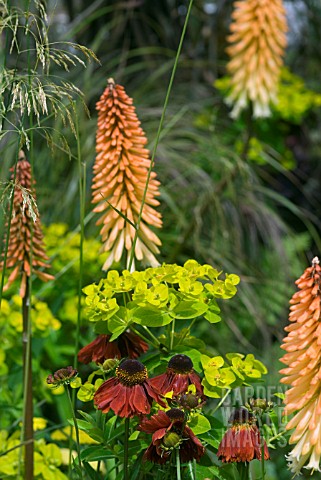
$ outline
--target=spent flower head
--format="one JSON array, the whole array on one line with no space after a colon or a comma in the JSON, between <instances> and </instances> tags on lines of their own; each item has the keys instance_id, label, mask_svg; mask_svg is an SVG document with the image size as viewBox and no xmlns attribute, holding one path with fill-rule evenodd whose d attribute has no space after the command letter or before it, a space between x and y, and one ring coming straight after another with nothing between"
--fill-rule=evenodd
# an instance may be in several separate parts
<instances>
[{"instance_id":1,"label":"spent flower head","mask_svg":"<svg viewBox=\"0 0 321 480\"><path fill-rule=\"evenodd\" d=\"M78 373L78 371L71 366L67 366L69 367L62 368L58 370L52 374L48 375L47 380L46 380L48 385L51 385L56 388L56 387L68 385L77 377Z\"/></svg>"}]
</instances>

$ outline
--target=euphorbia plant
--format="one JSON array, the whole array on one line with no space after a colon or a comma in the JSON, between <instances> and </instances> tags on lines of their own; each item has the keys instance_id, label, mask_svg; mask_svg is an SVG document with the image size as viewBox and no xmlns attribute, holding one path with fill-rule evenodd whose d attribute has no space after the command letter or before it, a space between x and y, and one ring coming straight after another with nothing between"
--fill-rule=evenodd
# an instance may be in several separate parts
<instances>
[{"instance_id":1,"label":"euphorbia plant","mask_svg":"<svg viewBox=\"0 0 321 480\"><path fill-rule=\"evenodd\" d=\"M161 465L162 472L180 479L187 478L201 479L205 468L209 477L219 470L220 462L215 456L223 432L222 425L217 424L216 410L233 389L256 382L266 371L264 365L250 354L246 356L239 353L212 356L204 342L193 335L199 322L207 321L209 330L215 332L215 324L221 320L218 302L228 300L236 294L239 277L233 274L224 274L209 265L201 265L190 259L183 266L167 265L131 272L124 270L121 274L116 271L109 271L106 278L85 287L87 317L94 327L97 338L79 351L78 359L84 363L95 362L98 366L79 389L78 398L83 401L93 401L97 410L95 416L80 412L84 419L79 421L79 427L100 443L96 446L91 446L81 451L81 461L85 468L90 459L103 461L109 470L110 479L133 478L140 473L141 478L153 478L154 472L153 463ZM213 411L209 410L211 398L220 399ZM251 428L256 435L254 414L252 414ZM261 456L254 455L245 457L246 462ZM135 346L130 340L136 339Z\"/></svg>"}]
</instances>

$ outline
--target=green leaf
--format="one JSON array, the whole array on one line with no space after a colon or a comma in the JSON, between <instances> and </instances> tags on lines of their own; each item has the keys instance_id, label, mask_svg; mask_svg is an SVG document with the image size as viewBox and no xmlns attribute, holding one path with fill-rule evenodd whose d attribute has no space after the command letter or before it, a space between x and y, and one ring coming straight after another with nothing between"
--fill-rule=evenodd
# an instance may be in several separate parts
<instances>
[{"instance_id":1,"label":"green leaf","mask_svg":"<svg viewBox=\"0 0 321 480\"><path fill-rule=\"evenodd\" d=\"M94 426L96 426L96 419L89 414L81 410L77 410L77 411L81 416L87 420L87 422Z\"/></svg>"},{"instance_id":2,"label":"green leaf","mask_svg":"<svg viewBox=\"0 0 321 480\"><path fill-rule=\"evenodd\" d=\"M214 436L209 433L205 434L207 435L201 435L201 440L212 447L216 450L218 449L220 442L219 438ZM218 435L221 435L222 427L221 427L218 432Z\"/></svg>"},{"instance_id":3,"label":"green leaf","mask_svg":"<svg viewBox=\"0 0 321 480\"><path fill-rule=\"evenodd\" d=\"M86 448L82 450L81 455L81 460L86 462L99 461L104 460L107 458L114 458L116 457L110 449L98 445L96 446L91 446Z\"/></svg>"},{"instance_id":4,"label":"green leaf","mask_svg":"<svg viewBox=\"0 0 321 480\"><path fill-rule=\"evenodd\" d=\"M281 393L282 392L278 393L274 393L274 397L275 396L283 400L285 399L285 393Z\"/></svg>"},{"instance_id":5,"label":"green leaf","mask_svg":"<svg viewBox=\"0 0 321 480\"><path fill-rule=\"evenodd\" d=\"M223 480L226 478L222 476L221 477L219 468L216 466L204 466L197 464L196 465L196 479L194 480L202 480L207 479L214 480L218 479L219 480Z\"/></svg>"},{"instance_id":6,"label":"green leaf","mask_svg":"<svg viewBox=\"0 0 321 480\"><path fill-rule=\"evenodd\" d=\"M108 323L107 321L103 321L99 320L101 321L96 322L94 328L94 332L98 334L109 334L111 333L108 328Z\"/></svg>"},{"instance_id":7,"label":"green leaf","mask_svg":"<svg viewBox=\"0 0 321 480\"><path fill-rule=\"evenodd\" d=\"M128 327L132 321L132 311L125 307L121 306L115 315L112 316L108 321L108 328L112 335L109 341L113 341L116 339L124 332L125 332Z\"/></svg>"},{"instance_id":8,"label":"green leaf","mask_svg":"<svg viewBox=\"0 0 321 480\"><path fill-rule=\"evenodd\" d=\"M137 439L140 433L139 431L135 431L130 435L129 440L132 441Z\"/></svg>"},{"instance_id":9,"label":"green leaf","mask_svg":"<svg viewBox=\"0 0 321 480\"><path fill-rule=\"evenodd\" d=\"M157 308L149 307L139 307L133 310L133 321L141 325L149 327L158 327L163 326L169 324L172 320L171 316L167 313L163 312Z\"/></svg>"},{"instance_id":10,"label":"green leaf","mask_svg":"<svg viewBox=\"0 0 321 480\"><path fill-rule=\"evenodd\" d=\"M191 417L191 419L188 425L193 431L194 435L199 435L208 431L211 429L211 425L209 421L205 416L198 413Z\"/></svg>"},{"instance_id":11,"label":"green leaf","mask_svg":"<svg viewBox=\"0 0 321 480\"><path fill-rule=\"evenodd\" d=\"M86 472L91 480L101 480L100 474L95 471L87 462L83 462L82 465L84 468Z\"/></svg>"},{"instance_id":12,"label":"green leaf","mask_svg":"<svg viewBox=\"0 0 321 480\"><path fill-rule=\"evenodd\" d=\"M213 324L213 323L217 323L221 321L221 317L215 313L214 313L209 310L204 314L204 318L209 321L209 322Z\"/></svg>"},{"instance_id":13,"label":"green leaf","mask_svg":"<svg viewBox=\"0 0 321 480\"><path fill-rule=\"evenodd\" d=\"M104 439L103 436L103 431L99 428L96 427L92 424L84 420L79 420L78 418L77 422L78 428L83 431L87 433L90 437L100 443L102 443ZM75 425L74 424L73 420L69 419L68 421L71 425Z\"/></svg>"},{"instance_id":14,"label":"green leaf","mask_svg":"<svg viewBox=\"0 0 321 480\"><path fill-rule=\"evenodd\" d=\"M104 430L104 440L108 443L111 437L115 430L115 426L117 421L117 417L118 416L114 415L106 422Z\"/></svg>"},{"instance_id":15,"label":"green leaf","mask_svg":"<svg viewBox=\"0 0 321 480\"><path fill-rule=\"evenodd\" d=\"M208 309L208 305L202 302L188 301L182 301L170 311L171 316L176 319L189 319L198 317L204 314Z\"/></svg>"}]
</instances>

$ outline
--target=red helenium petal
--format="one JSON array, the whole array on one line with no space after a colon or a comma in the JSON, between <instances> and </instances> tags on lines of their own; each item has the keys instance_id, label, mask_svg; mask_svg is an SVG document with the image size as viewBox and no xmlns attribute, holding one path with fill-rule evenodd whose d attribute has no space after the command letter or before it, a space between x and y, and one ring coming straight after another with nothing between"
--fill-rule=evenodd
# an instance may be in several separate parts
<instances>
[{"instance_id":1,"label":"red helenium petal","mask_svg":"<svg viewBox=\"0 0 321 480\"><path fill-rule=\"evenodd\" d=\"M155 444L156 441L164 437L167 431L167 428L162 428L157 430L156 430L152 437L152 442Z\"/></svg>"},{"instance_id":2,"label":"red helenium petal","mask_svg":"<svg viewBox=\"0 0 321 480\"><path fill-rule=\"evenodd\" d=\"M150 404L146 395L144 388L140 385L136 385L132 387L131 388L131 393L129 401L131 407L133 412L135 412L135 414L146 414L150 413Z\"/></svg>"},{"instance_id":3,"label":"red helenium petal","mask_svg":"<svg viewBox=\"0 0 321 480\"><path fill-rule=\"evenodd\" d=\"M120 383L120 388L118 394L113 399L110 404L110 408L115 412L115 414L121 417L127 417L131 416L130 413L128 398L129 400L129 394L128 389L129 391L130 387L125 386Z\"/></svg>"},{"instance_id":4,"label":"red helenium petal","mask_svg":"<svg viewBox=\"0 0 321 480\"><path fill-rule=\"evenodd\" d=\"M165 428L169 427L171 422L169 418L164 411L159 410L158 413L152 416L151 419L142 419L142 420L138 428L141 431L148 433L153 433L159 429L161 428Z\"/></svg>"}]
</instances>

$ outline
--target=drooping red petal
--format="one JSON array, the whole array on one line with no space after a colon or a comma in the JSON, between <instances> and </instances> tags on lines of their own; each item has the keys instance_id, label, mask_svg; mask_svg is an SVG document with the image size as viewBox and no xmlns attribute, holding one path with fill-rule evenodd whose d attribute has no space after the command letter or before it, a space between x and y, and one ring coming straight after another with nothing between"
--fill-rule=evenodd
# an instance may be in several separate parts
<instances>
[{"instance_id":1,"label":"drooping red petal","mask_svg":"<svg viewBox=\"0 0 321 480\"><path fill-rule=\"evenodd\" d=\"M187 437L187 432L188 426L184 431L183 437L184 439L180 447L180 459L182 463L190 462L194 459L198 461L205 453L205 448L200 441L194 434L192 436L188 435Z\"/></svg>"},{"instance_id":2,"label":"drooping red petal","mask_svg":"<svg viewBox=\"0 0 321 480\"><path fill-rule=\"evenodd\" d=\"M168 374L164 373L153 378L149 379L149 384L156 390L161 394L164 394L170 391Z\"/></svg>"},{"instance_id":3,"label":"drooping red petal","mask_svg":"<svg viewBox=\"0 0 321 480\"><path fill-rule=\"evenodd\" d=\"M136 385L132 387L131 388L131 392L129 401L132 411L136 413L133 414L141 414L145 415L149 413L150 413L150 408L151 406L148 398L144 389L142 385Z\"/></svg>"},{"instance_id":4,"label":"drooping red petal","mask_svg":"<svg viewBox=\"0 0 321 480\"><path fill-rule=\"evenodd\" d=\"M138 430L142 431L146 433L153 433L159 429L163 428L167 428L171 425L171 421L164 411L160 410L159 410L157 414L153 415L150 419L144 418L141 421L139 427L138 425Z\"/></svg>"},{"instance_id":5,"label":"drooping red petal","mask_svg":"<svg viewBox=\"0 0 321 480\"><path fill-rule=\"evenodd\" d=\"M259 430L256 425L244 424L242 425L234 425L227 430L220 444L217 455L222 462L249 462L255 458L259 460L261 459L261 440ZM269 455L266 443L264 444L265 459L269 459Z\"/></svg>"},{"instance_id":6,"label":"drooping red petal","mask_svg":"<svg viewBox=\"0 0 321 480\"><path fill-rule=\"evenodd\" d=\"M188 386L190 385L189 379L189 375L181 374L175 374L173 378L171 385L171 390L173 390L175 396L176 395L186 392L188 390Z\"/></svg>"},{"instance_id":7,"label":"drooping red petal","mask_svg":"<svg viewBox=\"0 0 321 480\"><path fill-rule=\"evenodd\" d=\"M150 398L163 407L167 407L167 404L162 397L159 392L155 389L151 383L151 380L153 379L147 379L143 384L146 391Z\"/></svg>"},{"instance_id":8,"label":"drooping red petal","mask_svg":"<svg viewBox=\"0 0 321 480\"><path fill-rule=\"evenodd\" d=\"M169 460L171 452L169 451L162 455L158 453L157 448L153 443L151 443L145 452L143 456L143 460L146 461L146 460L159 464L165 464L167 460Z\"/></svg>"},{"instance_id":9,"label":"drooping red petal","mask_svg":"<svg viewBox=\"0 0 321 480\"><path fill-rule=\"evenodd\" d=\"M94 402L98 409L102 410L104 414L107 413L111 407L112 400L114 400L122 405L123 400L122 391L122 386L116 378L111 378L102 384L96 392L94 396Z\"/></svg>"},{"instance_id":10,"label":"drooping red petal","mask_svg":"<svg viewBox=\"0 0 321 480\"><path fill-rule=\"evenodd\" d=\"M203 387L201 383L201 380L197 373L193 371L192 373L188 374L188 376L190 384L194 384L196 388L197 393L199 393L200 394L202 398L204 398Z\"/></svg>"}]
</instances>

